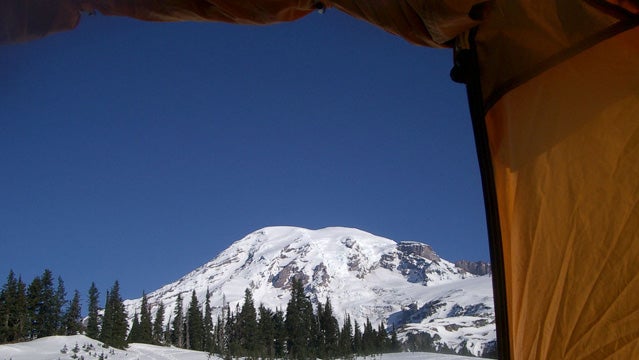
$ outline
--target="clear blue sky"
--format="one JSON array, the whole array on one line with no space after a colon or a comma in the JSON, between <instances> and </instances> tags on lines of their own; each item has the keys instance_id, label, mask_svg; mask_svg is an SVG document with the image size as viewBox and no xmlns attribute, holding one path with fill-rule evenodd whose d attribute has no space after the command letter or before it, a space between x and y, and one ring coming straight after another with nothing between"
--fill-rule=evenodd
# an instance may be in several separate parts
<instances>
[{"instance_id":1,"label":"clear blue sky","mask_svg":"<svg viewBox=\"0 0 639 360\"><path fill-rule=\"evenodd\" d=\"M429 243L446 259L489 260L480 182L464 87L449 80L452 51L417 47L368 24L332 10L323 15L314 14L294 23L256 27L206 23L151 23L101 16L84 17L77 29L32 42L0 47L0 276L3 284L11 268L28 282L47 267L65 280L68 294L78 288L84 299L93 280L103 294L118 279L125 298L133 298L173 281L211 259L236 240L257 229L275 224L317 228L332 226L354 227L396 240L415 240Z\"/></svg>"}]
</instances>

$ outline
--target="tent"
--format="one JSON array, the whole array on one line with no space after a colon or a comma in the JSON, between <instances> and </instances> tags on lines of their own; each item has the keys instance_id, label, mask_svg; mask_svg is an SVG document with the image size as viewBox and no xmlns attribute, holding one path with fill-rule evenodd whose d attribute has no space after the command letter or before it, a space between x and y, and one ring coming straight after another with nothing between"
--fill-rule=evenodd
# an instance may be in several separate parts
<instances>
[{"instance_id":1,"label":"tent","mask_svg":"<svg viewBox=\"0 0 639 360\"><path fill-rule=\"evenodd\" d=\"M334 8L371 23L414 44L453 49L455 62L451 75L456 80L466 83L483 183L491 251L497 319L498 352L501 359L639 359L639 70L639 1L635 0L436 0L190 0L7 0L0 2L0 43L31 40L54 32L72 29L77 25L82 13L98 11L106 15L126 16L149 21L219 21L243 24L263 24L295 20L315 11Z\"/></svg>"}]
</instances>

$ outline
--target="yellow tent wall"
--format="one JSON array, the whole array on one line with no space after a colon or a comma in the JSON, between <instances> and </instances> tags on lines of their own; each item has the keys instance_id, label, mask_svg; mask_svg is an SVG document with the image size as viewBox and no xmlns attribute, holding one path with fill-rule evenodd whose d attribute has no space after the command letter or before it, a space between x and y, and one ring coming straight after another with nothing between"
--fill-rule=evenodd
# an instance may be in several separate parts
<instances>
[{"instance_id":1,"label":"yellow tent wall","mask_svg":"<svg viewBox=\"0 0 639 360\"><path fill-rule=\"evenodd\" d=\"M533 2L498 1L477 32L476 41L487 130L499 218L511 357L517 359L639 359L639 31L636 18L626 9L581 1Z\"/></svg>"}]
</instances>

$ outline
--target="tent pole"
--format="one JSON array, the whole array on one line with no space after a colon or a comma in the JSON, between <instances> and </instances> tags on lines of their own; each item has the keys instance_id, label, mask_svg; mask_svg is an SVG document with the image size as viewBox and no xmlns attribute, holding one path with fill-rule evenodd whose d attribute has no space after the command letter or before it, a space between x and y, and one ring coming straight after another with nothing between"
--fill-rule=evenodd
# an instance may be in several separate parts
<instances>
[{"instance_id":1,"label":"tent pole","mask_svg":"<svg viewBox=\"0 0 639 360\"><path fill-rule=\"evenodd\" d=\"M505 273L501 231L492 160L488 135L485 119L485 111L480 79L480 70L474 37L477 29L458 37L454 55L454 66L450 73L453 81L466 84L467 95L482 183L490 253L496 324L497 346L497 355L499 359L506 360L511 359L509 326L508 318Z\"/></svg>"}]
</instances>

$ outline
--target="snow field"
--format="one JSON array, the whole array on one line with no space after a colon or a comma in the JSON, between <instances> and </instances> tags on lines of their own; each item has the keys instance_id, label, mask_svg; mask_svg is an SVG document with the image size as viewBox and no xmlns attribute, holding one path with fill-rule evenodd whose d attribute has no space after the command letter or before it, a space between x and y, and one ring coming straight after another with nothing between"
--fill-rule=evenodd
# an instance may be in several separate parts
<instances>
[{"instance_id":1,"label":"snow field","mask_svg":"<svg viewBox=\"0 0 639 360\"><path fill-rule=\"evenodd\" d=\"M174 348L143 344L132 344L125 350L109 348L103 348L100 342L82 335L74 336L55 336L43 338L28 342L4 345L0 345L0 360L72 360L72 350L77 343L80 350L77 354L79 360L82 356L85 360L98 359L102 352L109 360L223 360L215 355L210 357L208 353ZM386 354L382 356L363 358L357 358L361 360L369 359L388 360L468 360L477 358L427 353L397 353L395 354ZM66 346L67 350L66 355L60 352ZM83 348L91 347L90 351L84 351Z\"/></svg>"}]
</instances>

